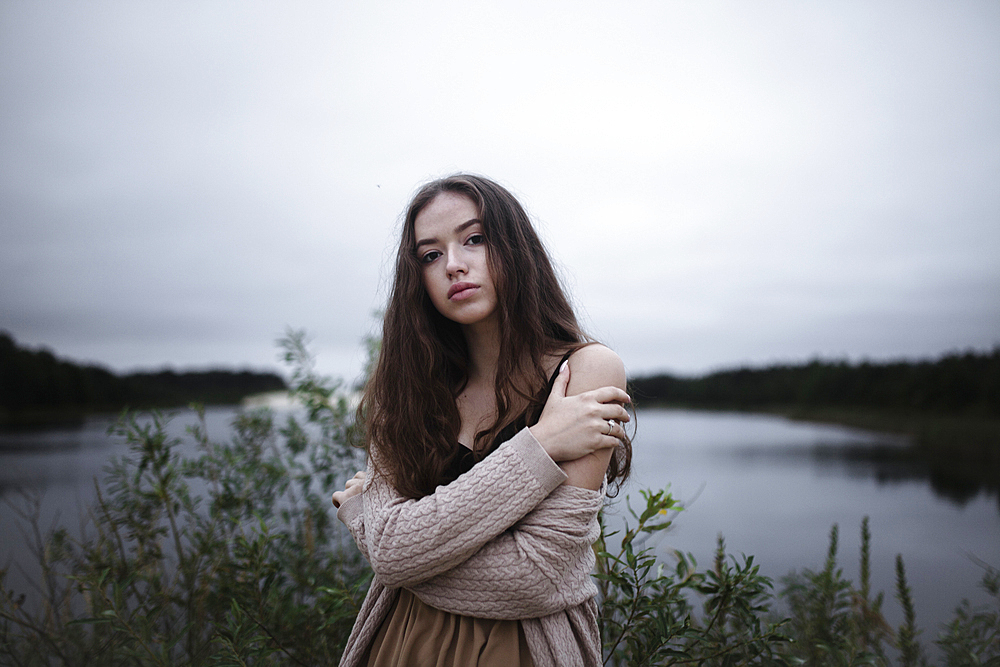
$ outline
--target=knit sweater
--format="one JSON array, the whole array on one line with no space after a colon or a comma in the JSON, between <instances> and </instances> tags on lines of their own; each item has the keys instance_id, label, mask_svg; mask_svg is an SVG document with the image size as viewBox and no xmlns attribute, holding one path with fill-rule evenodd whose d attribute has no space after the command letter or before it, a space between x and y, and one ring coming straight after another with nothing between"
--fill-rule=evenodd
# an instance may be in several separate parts
<instances>
[{"instance_id":1,"label":"knit sweater","mask_svg":"<svg viewBox=\"0 0 1000 667\"><path fill-rule=\"evenodd\" d=\"M567 479L526 427L455 481L418 500L404 498L383 478L369 470L363 493L344 501L338 512L374 571L374 578L342 657L341 667L359 666L401 587L407 587L425 603L448 612L476 617L520 620L536 667L595 666L600 664L600 641L597 623L596 587L590 577L594 562L593 543L599 535L597 515L603 503L603 493L561 484Z\"/></svg>"}]
</instances>

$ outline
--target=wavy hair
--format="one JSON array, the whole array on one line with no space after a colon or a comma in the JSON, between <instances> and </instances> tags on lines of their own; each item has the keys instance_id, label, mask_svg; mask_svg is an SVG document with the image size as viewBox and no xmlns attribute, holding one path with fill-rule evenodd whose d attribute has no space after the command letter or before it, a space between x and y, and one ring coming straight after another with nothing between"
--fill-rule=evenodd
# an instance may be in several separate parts
<instances>
[{"instance_id":1,"label":"wavy hair","mask_svg":"<svg viewBox=\"0 0 1000 667\"><path fill-rule=\"evenodd\" d=\"M473 449L480 457L502 428L516 418L515 410L526 404L529 425L536 423L547 398L545 357L584 347L594 341L583 333L545 250L522 206L509 191L486 177L459 174L430 182L420 188L407 208L395 264L395 275L384 316L380 352L358 408L359 422L365 426L368 449L376 473L385 475L399 493L417 499L433 492L455 451L461 422L456 399L467 383L468 349L460 326L438 313L423 285L422 268L416 253L414 223L421 211L443 192L465 196L476 205L486 242L487 264L496 289L500 348L495 381L496 421L476 434ZM607 475L609 482L620 482L629 474L631 446L627 437L614 454Z\"/></svg>"}]
</instances>

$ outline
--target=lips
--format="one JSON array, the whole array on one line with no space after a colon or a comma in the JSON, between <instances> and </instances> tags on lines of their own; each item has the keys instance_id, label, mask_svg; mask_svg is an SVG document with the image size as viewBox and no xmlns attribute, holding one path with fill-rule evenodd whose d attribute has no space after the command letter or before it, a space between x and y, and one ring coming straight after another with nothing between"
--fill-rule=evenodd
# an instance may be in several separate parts
<instances>
[{"instance_id":1,"label":"lips","mask_svg":"<svg viewBox=\"0 0 1000 667\"><path fill-rule=\"evenodd\" d=\"M474 283L464 282L460 282L454 284L449 287L447 294L448 299L453 300L460 300L472 295L480 287Z\"/></svg>"}]
</instances>

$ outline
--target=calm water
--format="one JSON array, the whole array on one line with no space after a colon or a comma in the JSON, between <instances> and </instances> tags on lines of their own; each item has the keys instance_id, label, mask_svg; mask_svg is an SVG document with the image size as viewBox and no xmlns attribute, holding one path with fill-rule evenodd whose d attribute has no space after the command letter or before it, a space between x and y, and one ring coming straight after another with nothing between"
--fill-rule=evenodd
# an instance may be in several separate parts
<instances>
[{"instance_id":1,"label":"calm water","mask_svg":"<svg viewBox=\"0 0 1000 667\"><path fill-rule=\"evenodd\" d=\"M693 553L702 567L711 565L717 534L723 533L729 554L753 554L763 573L777 580L793 569L822 569L826 554L830 528L836 522L840 527L838 559L846 577L859 581L860 526L864 516L870 516L873 591L886 591L885 614L895 627L902 623L902 614L894 598L895 556L903 554L925 645L937 636L937 624L951 618L953 609L963 597L982 604L989 598L977 587L983 573L969 555L1000 566L1000 516L996 497L983 493L961 504L935 494L928 481L882 465L835 455L870 447L901 446L900 439L847 428L799 423L772 416L664 410L639 412L632 481L623 492L639 498L638 489L670 487L674 495L688 506L655 545L665 561L672 549Z\"/></svg>"},{"instance_id":2,"label":"calm water","mask_svg":"<svg viewBox=\"0 0 1000 667\"><path fill-rule=\"evenodd\" d=\"M898 440L846 428L796 423L772 416L663 410L640 411L632 480L620 495L639 498L638 489L669 487L687 506L670 531L659 536L655 546L665 561L673 549L693 553L703 567L711 564L717 534L723 533L730 553L754 554L764 573L777 579L793 568L822 568L831 524L840 525L840 563L847 577L857 580L860 523L867 514L873 535L872 568L874 589L886 591L889 622L898 625L902 617L893 596L895 554L904 556L925 644L936 636L938 623L949 618L955 605L965 596L976 603L987 601L977 586L982 571L967 557L971 555L1000 566L1000 516L996 497L981 494L961 504L935 494L928 481L837 454L871 446L902 446ZM126 446L106 435L109 419L94 418L78 429L57 429L26 434L0 434L0 495L15 498L17 487L44 492L43 523L55 520L75 530L94 497L93 483L111 456L125 454ZM0 504L0 563L29 560L11 508ZM232 409L208 410L209 435L216 440L225 439ZM194 415L182 413L170 427L180 436ZM10 584L17 584L16 571L12 571Z\"/></svg>"}]
</instances>

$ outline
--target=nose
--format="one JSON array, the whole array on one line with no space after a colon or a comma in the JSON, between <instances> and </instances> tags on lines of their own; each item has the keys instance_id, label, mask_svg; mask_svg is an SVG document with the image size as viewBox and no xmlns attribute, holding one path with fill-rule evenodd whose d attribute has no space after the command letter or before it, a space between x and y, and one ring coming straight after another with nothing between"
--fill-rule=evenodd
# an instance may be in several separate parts
<instances>
[{"instance_id":1,"label":"nose","mask_svg":"<svg viewBox=\"0 0 1000 667\"><path fill-rule=\"evenodd\" d=\"M449 277L453 277L460 274L467 274L468 270L467 264L462 256L460 251L449 251L446 267Z\"/></svg>"}]
</instances>

